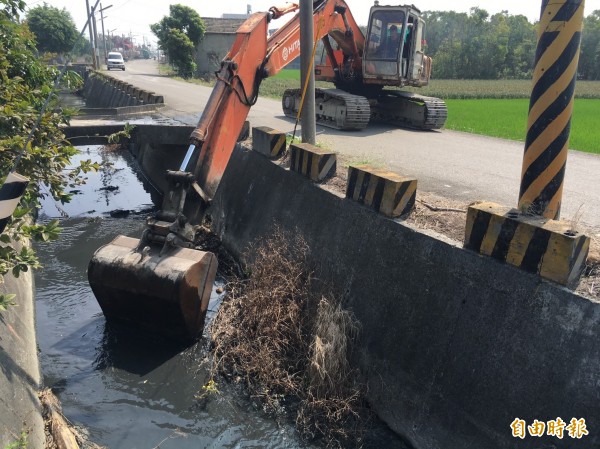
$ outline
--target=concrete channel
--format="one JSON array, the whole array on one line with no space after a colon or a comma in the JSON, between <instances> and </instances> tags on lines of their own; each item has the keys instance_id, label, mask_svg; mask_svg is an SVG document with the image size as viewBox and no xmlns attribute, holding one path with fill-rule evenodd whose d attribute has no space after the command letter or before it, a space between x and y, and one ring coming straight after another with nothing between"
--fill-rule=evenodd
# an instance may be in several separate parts
<instances>
[{"instance_id":1,"label":"concrete channel","mask_svg":"<svg viewBox=\"0 0 600 449\"><path fill-rule=\"evenodd\" d=\"M256 151L237 145L210 209L213 229L232 253L241 258L250 244L272 233L275 224L290 232L300 233L310 247L310 259L317 268L317 275L331 284L360 322L359 356L356 362L369 387L369 403L381 419L416 448L583 448L600 447L600 391L597 374L600 370L600 305L552 282L468 250L441 235L416 229L397 219L388 218L266 158ZM165 169L177 169L187 147L188 129L148 125L138 127L129 147L150 181L162 189ZM580 438L570 437L565 427L563 439L553 435L515 437L513 424L520 423L548 422L559 418L567 424L587 422L587 433ZM111 134L107 127L68 129L69 138ZM33 375L22 369L16 373L3 371L7 383L13 385L17 376L27 385L35 384Z\"/></svg>"},{"instance_id":2,"label":"concrete channel","mask_svg":"<svg viewBox=\"0 0 600 449\"><path fill-rule=\"evenodd\" d=\"M600 305L556 284L465 249L437 233L423 232L395 219L389 219L290 170L241 145L237 145L210 211L214 230L233 254L241 258L250 244L272 233L275 224L290 232L299 232L311 247L310 256L319 276L332 284L361 324L359 367L368 383L370 404L382 419L416 448L510 448L515 444L510 425L517 418L529 423L560 418L568 424L573 417L591 424L584 439L547 437L519 441L519 447L538 447L544 441L557 447L593 447L600 442L600 432L592 425L600 419L596 373L600 368L600 342L597 337L600 320ZM145 142L129 146L147 175L160 189L165 169L176 169L186 150L187 137L177 145L173 139L167 144ZM71 130L72 134L102 134L97 130ZM145 128L139 128L139 136L146 133Z\"/></svg>"}]
</instances>

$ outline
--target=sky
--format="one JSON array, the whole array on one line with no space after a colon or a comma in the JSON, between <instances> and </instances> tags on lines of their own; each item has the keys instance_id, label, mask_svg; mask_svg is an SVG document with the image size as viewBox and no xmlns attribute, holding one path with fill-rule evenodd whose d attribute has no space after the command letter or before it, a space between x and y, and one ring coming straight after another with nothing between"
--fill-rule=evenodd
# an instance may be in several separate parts
<instances>
[{"instance_id":1,"label":"sky","mask_svg":"<svg viewBox=\"0 0 600 449\"><path fill-rule=\"evenodd\" d=\"M150 30L149 25L157 22L169 13L169 4L181 4L194 8L202 17L221 17L223 13L245 13L249 3L253 12L266 11L272 6L284 6L286 0L219 0L215 1L197 0L100 0L104 13L104 23L106 34L110 31L117 35L132 35L136 43L149 42L155 43L156 39ZM542 0L452 0L405 0L380 0L380 5L397 4L414 4L422 11L437 10L441 11L452 10L459 12L467 12L473 7L479 7L491 14L506 10L513 15L523 14L532 22L539 20ZM65 7L71 14L80 32L86 21L86 0L26 0L28 9L44 3L61 9ZM345 0L359 25L367 25L370 8L373 4L373 0ZM587 15L595 10L600 10L600 0L586 0L584 14ZM97 28L100 33L101 26L98 14ZM97 0L88 0L91 7ZM286 19L281 19L284 24Z\"/></svg>"}]
</instances>

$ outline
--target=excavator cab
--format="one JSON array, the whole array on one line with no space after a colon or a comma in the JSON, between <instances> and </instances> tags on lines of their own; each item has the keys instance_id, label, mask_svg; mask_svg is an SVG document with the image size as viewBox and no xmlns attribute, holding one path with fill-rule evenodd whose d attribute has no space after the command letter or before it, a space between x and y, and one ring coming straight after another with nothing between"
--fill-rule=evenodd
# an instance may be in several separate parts
<instances>
[{"instance_id":1,"label":"excavator cab","mask_svg":"<svg viewBox=\"0 0 600 449\"><path fill-rule=\"evenodd\" d=\"M423 33L425 24L420 15L420 11L413 6L372 6L370 13L365 50L363 56L363 78L365 83L370 84L390 85L402 87L406 85L417 86L424 86L428 84L431 64L430 58L424 55L423 48Z\"/></svg>"}]
</instances>

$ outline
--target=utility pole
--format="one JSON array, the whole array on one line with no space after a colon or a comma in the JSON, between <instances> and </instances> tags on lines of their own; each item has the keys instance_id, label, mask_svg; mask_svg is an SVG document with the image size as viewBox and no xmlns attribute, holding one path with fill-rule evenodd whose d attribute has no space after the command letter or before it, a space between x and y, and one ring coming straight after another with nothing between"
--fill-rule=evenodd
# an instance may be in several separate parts
<instances>
[{"instance_id":1,"label":"utility pole","mask_svg":"<svg viewBox=\"0 0 600 449\"><path fill-rule=\"evenodd\" d=\"M560 218L563 186L568 150L569 138L584 11L584 0L543 0L540 21L533 79L533 90L531 95L519 198L519 209L556 220Z\"/></svg>"},{"instance_id":2,"label":"utility pole","mask_svg":"<svg viewBox=\"0 0 600 449\"><path fill-rule=\"evenodd\" d=\"M113 6L114 5L110 5L105 8L102 8L102 4L100 4L100 9L99 11L101 15L102 33L103 38L104 58L105 62L107 59L107 54L106 41L104 23L104 16L103 11Z\"/></svg>"},{"instance_id":3,"label":"utility pole","mask_svg":"<svg viewBox=\"0 0 600 449\"><path fill-rule=\"evenodd\" d=\"M95 50L95 45L93 36L92 23L92 15L93 11L90 10L89 1L90 0L86 0L86 6L87 16L89 20L88 25L89 37L92 50L92 54L93 66L94 69L97 69L96 65Z\"/></svg>"},{"instance_id":4,"label":"utility pole","mask_svg":"<svg viewBox=\"0 0 600 449\"><path fill-rule=\"evenodd\" d=\"M312 57L314 41L313 4L313 0L300 0L300 32L301 86L306 88L303 108L301 117L302 137L302 141L306 143L315 144L316 140L315 90L314 73L312 61Z\"/></svg>"},{"instance_id":5,"label":"utility pole","mask_svg":"<svg viewBox=\"0 0 600 449\"><path fill-rule=\"evenodd\" d=\"M92 23L93 27L94 43L94 53L95 69L100 69L99 56L99 51L97 47L98 38L97 35L97 28L95 14L96 12L93 6L92 11Z\"/></svg>"}]
</instances>

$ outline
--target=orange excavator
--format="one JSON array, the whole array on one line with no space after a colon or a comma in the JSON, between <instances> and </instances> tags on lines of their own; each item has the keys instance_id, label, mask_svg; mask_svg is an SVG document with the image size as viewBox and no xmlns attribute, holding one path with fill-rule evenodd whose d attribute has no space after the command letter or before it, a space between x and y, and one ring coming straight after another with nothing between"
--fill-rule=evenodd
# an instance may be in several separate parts
<instances>
[{"instance_id":1,"label":"orange excavator","mask_svg":"<svg viewBox=\"0 0 600 449\"><path fill-rule=\"evenodd\" d=\"M362 33L345 2L322 1L314 3L314 27L317 39L321 39L324 56L322 63L315 66L315 80L332 82L337 89L315 89L317 124L333 128L348 130L365 128L371 120L381 121L398 126L426 130L442 128L447 118L446 104L440 99L383 87L422 87L428 85L431 72L431 58L425 55L423 49L425 24L416 6L379 6L378 2L371 8L366 37ZM278 65L293 59L299 54L298 20L294 19L278 30L270 39L274 42L287 42L276 54L279 59ZM289 89L283 95L282 104L285 115L296 118L301 98L301 89Z\"/></svg>"},{"instance_id":2,"label":"orange excavator","mask_svg":"<svg viewBox=\"0 0 600 449\"><path fill-rule=\"evenodd\" d=\"M107 320L125 320L182 340L194 340L201 335L217 266L216 256L196 248L197 233L218 187L250 109L256 102L262 80L277 73L300 54L299 14L268 38L269 21L298 10L298 5L291 4L283 8L272 7L267 13L254 13L239 28L232 48L222 62L213 91L197 125L190 137L190 145L179 170L166 172L169 188L165 193L161 210L147 220L147 226L140 240L121 236L96 251L88 267L88 280ZM434 129L442 126L446 116L445 105L439 100L393 90L383 90L383 86L423 86L428 83L432 60L423 54L422 45L424 24L417 9L411 6L375 6L371 8L367 37L363 36L344 0L314 0L313 5L316 39L321 39L327 55L325 64L315 66L316 78L334 81L336 89L317 91L318 123L343 129L364 128L372 116L394 123L422 129ZM298 109L299 93L286 92L283 101L284 109L291 114ZM393 43L392 32L403 37Z\"/></svg>"}]
</instances>

